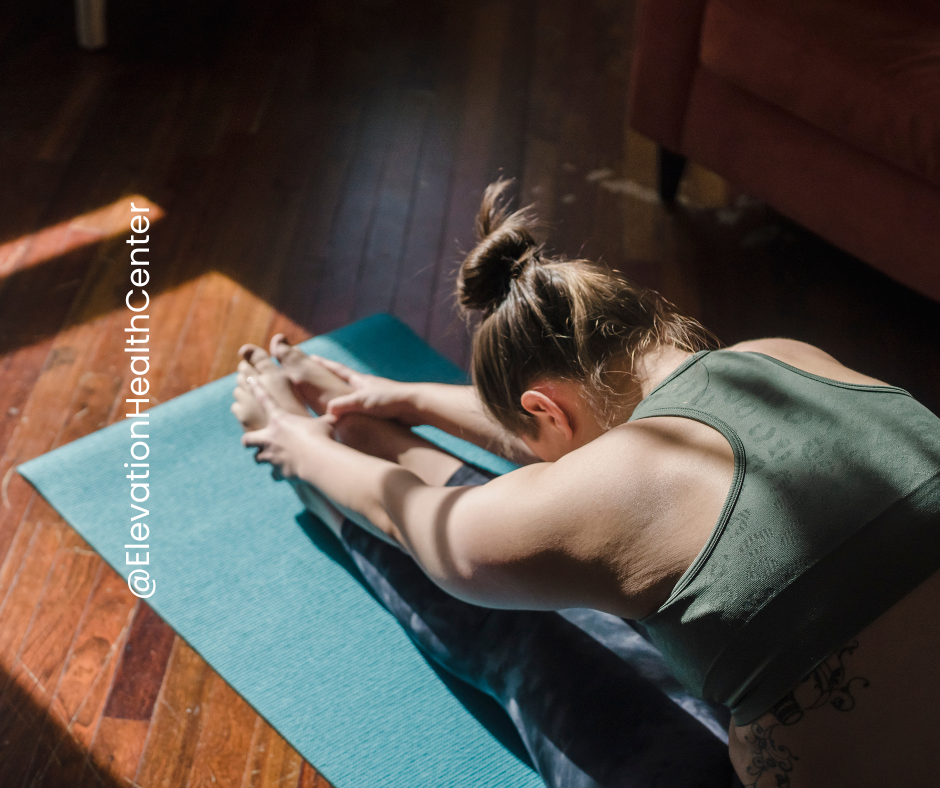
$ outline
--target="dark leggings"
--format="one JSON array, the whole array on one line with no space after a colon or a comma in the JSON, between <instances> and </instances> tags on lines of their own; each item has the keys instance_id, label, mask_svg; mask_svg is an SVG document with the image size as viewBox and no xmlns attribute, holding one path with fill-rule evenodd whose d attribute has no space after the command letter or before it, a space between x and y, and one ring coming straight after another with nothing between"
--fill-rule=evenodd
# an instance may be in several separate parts
<instances>
[{"instance_id":1,"label":"dark leggings","mask_svg":"<svg viewBox=\"0 0 940 788\"><path fill-rule=\"evenodd\" d=\"M408 555L376 538L347 520L341 528L341 541L371 588L425 654L447 671L494 698L509 715L544 783L555 788L657 788L728 787L733 778L726 745L727 714L687 695L667 670L658 651L623 620L596 611L582 610L555 612L493 610L458 601L435 586ZM465 465L448 481L448 486L483 484L492 477Z\"/></svg>"}]
</instances>

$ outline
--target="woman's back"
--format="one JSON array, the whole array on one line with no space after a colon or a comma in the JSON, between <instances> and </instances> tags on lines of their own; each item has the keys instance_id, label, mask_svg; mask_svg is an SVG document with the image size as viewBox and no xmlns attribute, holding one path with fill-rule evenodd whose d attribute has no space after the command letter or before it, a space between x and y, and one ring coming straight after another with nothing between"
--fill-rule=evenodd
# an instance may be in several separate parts
<instances>
[{"instance_id":1,"label":"woman's back","mask_svg":"<svg viewBox=\"0 0 940 788\"><path fill-rule=\"evenodd\" d=\"M910 644L923 627L916 625L940 594L940 580L931 576L940 562L940 421L903 392L846 369L814 347L784 340L763 340L715 353L696 353L657 386L635 411L635 417L669 429L677 416L702 423L686 430L691 437L714 427L734 446L735 473L720 517L666 603L643 621L689 687L730 705L741 725L731 733L732 755L747 785L775 785L786 776L792 785L856 784L875 769L849 777L850 766L860 759L873 765L885 727L897 732L905 715L916 719L923 704L903 692L911 673L930 665ZM924 635L934 660L939 655L937 632ZM897 745L889 750L893 755L907 751ZM870 710L860 715L856 701Z\"/></svg>"}]
</instances>

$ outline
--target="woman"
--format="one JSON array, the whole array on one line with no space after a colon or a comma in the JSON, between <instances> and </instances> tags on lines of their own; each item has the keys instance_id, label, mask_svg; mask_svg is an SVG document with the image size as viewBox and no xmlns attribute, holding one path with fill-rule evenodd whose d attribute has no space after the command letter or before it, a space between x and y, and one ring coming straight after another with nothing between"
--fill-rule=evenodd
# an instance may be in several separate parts
<instances>
[{"instance_id":1,"label":"woman","mask_svg":"<svg viewBox=\"0 0 940 788\"><path fill-rule=\"evenodd\" d=\"M361 376L323 360L309 359L275 336L271 349L283 372L258 347L245 346L234 410L248 430L242 441L287 476L309 482L344 509L360 514L411 556L434 583L456 598L491 608L542 610L589 607L641 623L680 681L694 694L730 707L729 751L735 772L745 786L802 786L932 784L940 702L940 623L940 421L903 391L845 367L815 346L784 339L755 340L715 351L709 334L656 296L589 262L548 259L532 238L530 211L507 212L502 181L488 187L478 220L479 244L462 263L457 290L463 308L483 314L474 337L472 367L475 388L402 384ZM460 471L461 463L415 437L400 425L429 423L529 464L480 486L443 486ZM293 392L326 417L311 419Z\"/></svg>"}]
</instances>

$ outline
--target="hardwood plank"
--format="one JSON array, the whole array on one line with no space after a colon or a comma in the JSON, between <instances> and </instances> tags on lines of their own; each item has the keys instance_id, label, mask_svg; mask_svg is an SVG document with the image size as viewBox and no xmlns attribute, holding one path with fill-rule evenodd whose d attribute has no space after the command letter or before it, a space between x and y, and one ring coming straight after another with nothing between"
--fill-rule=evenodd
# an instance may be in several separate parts
<instances>
[{"instance_id":1,"label":"hardwood plank","mask_svg":"<svg viewBox=\"0 0 940 788\"><path fill-rule=\"evenodd\" d=\"M164 398L231 371L235 364L237 348L246 340L258 341L257 330L266 327L271 317L271 309L227 278L213 272L207 281L200 284L186 328L161 390ZM284 253L282 237L290 237L290 229L298 213L297 199L292 199L288 210L274 210L281 207L264 192L259 192L250 170L229 203L230 209L218 219L218 226L225 230L203 229L203 236L214 239L206 248L206 266L217 267L228 275L251 281L263 295L273 293ZM249 143L247 139L231 137L219 154L226 158L239 159ZM254 167L270 164L270 152L263 148L249 160L261 160ZM280 246L272 257L261 238L269 233ZM219 324L227 328L246 329L248 333L219 332ZM266 257L263 265L255 265L253 255ZM252 145L257 149L266 138L260 136ZM220 334L225 347L217 347ZM228 167L227 172L236 172L236 167ZM299 92L301 86L295 85L292 91ZM239 228L238 232L232 233L231 227ZM262 271L260 277L254 269Z\"/></svg>"},{"instance_id":2,"label":"hardwood plank","mask_svg":"<svg viewBox=\"0 0 940 788\"><path fill-rule=\"evenodd\" d=\"M6 353L18 347L53 336L62 326L74 298L75 291L90 269L94 251L86 245L62 255L69 243L71 230L66 225L52 232L43 233L35 238L25 261L20 261L18 269L5 276L0 294L0 313L26 312L29 316L13 325L7 325L0 336L0 353ZM28 267L33 257L50 261Z\"/></svg>"},{"instance_id":3,"label":"hardwood plank","mask_svg":"<svg viewBox=\"0 0 940 788\"><path fill-rule=\"evenodd\" d=\"M560 166L569 171L574 165L559 160L559 129L564 103L562 88L568 53L569 13L564 0L539 3L535 23L533 61L527 101L524 156L518 185L519 205L535 204L538 217L544 225L537 234L537 239L544 242L550 240L556 200L556 177Z\"/></svg>"},{"instance_id":4,"label":"hardwood plank","mask_svg":"<svg viewBox=\"0 0 940 788\"><path fill-rule=\"evenodd\" d=\"M440 240L440 218L446 205L446 189L449 176L451 143L443 142L456 118L453 112L455 53L459 36L452 4L439 3L422 9L407 21L410 33L407 62L401 78L401 106L394 139L389 152L361 275L357 287L360 296L353 315L362 316L380 311L393 311L420 331L423 327L432 279L424 275L426 286L417 294L418 309L408 308L408 299L415 291L414 274L434 271L431 263L436 257Z\"/></svg>"},{"instance_id":5,"label":"hardwood plank","mask_svg":"<svg viewBox=\"0 0 940 788\"><path fill-rule=\"evenodd\" d=\"M530 39L536 22L539 3L534 0L518 0L510 4L506 24L507 45L504 49L500 60L495 115L486 174L487 181L494 180L500 174L515 178L521 175L523 167L526 119L528 112L528 100L535 56L531 45L520 46L512 43Z\"/></svg>"},{"instance_id":6,"label":"hardwood plank","mask_svg":"<svg viewBox=\"0 0 940 788\"><path fill-rule=\"evenodd\" d=\"M302 758L261 716L256 716L254 731L249 753L249 759L241 788L280 788L280 786L297 786L305 763Z\"/></svg>"},{"instance_id":7,"label":"hardwood plank","mask_svg":"<svg viewBox=\"0 0 940 788\"><path fill-rule=\"evenodd\" d=\"M0 446L6 446L23 415L23 411L30 392L41 371L42 365L50 350L52 343L52 339L19 348L4 355L0 364L0 377L4 382L4 386L0 387ZM9 468L0 459L0 478L4 478ZM4 527L0 525L0 533ZM0 555L4 551L0 547Z\"/></svg>"},{"instance_id":8,"label":"hardwood plank","mask_svg":"<svg viewBox=\"0 0 940 788\"><path fill-rule=\"evenodd\" d=\"M36 160L33 156L35 137L29 134L23 134L21 139L16 140L15 147L3 159L8 166L4 189L0 192L0 241L10 252L14 252L18 263L29 251L33 234L45 225L43 220L67 173L65 163ZM7 275L12 269L10 258L6 257L0 261L0 273ZM5 285L0 280L0 290Z\"/></svg>"},{"instance_id":9,"label":"hardwood plank","mask_svg":"<svg viewBox=\"0 0 940 788\"><path fill-rule=\"evenodd\" d=\"M173 291L161 295L151 302L150 321L153 327L150 333L151 388L146 397L150 399L150 403L142 403L142 411L152 407L173 395L172 385L182 385L184 390L189 390L189 383L185 380L180 384L180 377L173 379L169 378L180 352L181 340L190 318L190 313L198 303L196 299L202 285L201 280L191 280ZM116 349L110 349L106 357L122 380L114 406L109 416L109 422L123 420L129 412L134 413L134 409L126 407L126 399L137 397L129 388L133 379L129 372L129 365L121 346L124 342L123 327L118 331L111 331L108 335ZM122 314L117 325L129 326L129 318ZM211 366L211 358L202 362L207 366Z\"/></svg>"},{"instance_id":10,"label":"hardwood plank","mask_svg":"<svg viewBox=\"0 0 940 788\"><path fill-rule=\"evenodd\" d=\"M356 133L361 121L363 102L357 91L350 88L342 90L335 84L338 79L342 85L352 84L363 67L356 53L337 46L337 34L326 27L322 34L322 49L313 66L314 73L326 74L321 89L312 94L310 84L301 103L315 120L303 128L314 127L308 135L310 144L308 155L301 161L310 174L300 191L297 214L272 300L280 312L296 323L311 328L317 308L316 296L320 281L332 264L329 260L331 233L342 197L348 169L355 147Z\"/></svg>"},{"instance_id":11,"label":"hardwood plank","mask_svg":"<svg viewBox=\"0 0 940 788\"><path fill-rule=\"evenodd\" d=\"M214 380L235 371L239 361L238 350L243 344L250 342L261 345L266 348L270 338L267 334L268 328L274 317L274 309L263 301L244 289L240 288L233 293L220 340L215 352L209 374L209 380Z\"/></svg>"},{"instance_id":12,"label":"hardwood plank","mask_svg":"<svg viewBox=\"0 0 940 788\"><path fill-rule=\"evenodd\" d=\"M249 766L249 750L252 740L257 716L253 710L223 679L213 672L209 682L207 699L202 708L202 725L191 769L186 784L194 788L200 788L217 785L221 788L241 788Z\"/></svg>"},{"instance_id":13,"label":"hardwood plank","mask_svg":"<svg viewBox=\"0 0 940 788\"><path fill-rule=\"evenodd\" d=\"M74 530L66 526L44 588L38 600L18 658L51 696L57 685L66 661L72 641L101 567L100 559Z\"/></svg>"},{"instance_id":14,"label":"hardwood plank","mask_svg":"<svg viewBox=\"0 0 940 788\"><path fill-rule=\"evenodd\" d=\"M138 601L128 590L122 577L102 562L101 573L77 633L61 680L53 700L53 709L69 722L70 731L86 745L90 744L95 716L102 710L118 666L120 656L125 653L124 644L131 629ZM124 677L129 671L125 658Z\"/></svg>"},{"instance_id":15,"label":"hardwood plank","mask_svg":"<svg viewBox=\"0 0 940 788\"><path fill-rule=\"evenodd\" d=\"M101 567L101 561L75 532L68 528L58 549L45 586L35 606L35 610L14 668L22 666L41 694L33 693L34 702L43 704L36 709L43 717L42 723L38 724L35 738L21 751L22 764L26 765L25 780L29 781L31 774L42 770L61 740L70 721L52 701L56 693L81 618Z\"/></svg>"},{"instance_id":16,"label":"hardwood plank","mask_svg":"<svg viewBox=\"0 0 940 788\"><path fill-rule=\"evenodd\" d=\"M50 704L49 717L38 746L27 782L31 788L46 786L77 785L81 780L91 744L96 735L115 668L128 632L137 600L127 589L124 580L102 562L102 570L75 637L64 672ZM48 723L63 720L64 725Z\"/></svg>"},{"instance_id":17,"label":"hardwood plank","mask_svg":"<svg viewBox=\"0 0 940 788\"><path fill-rule=\"evenodd\" d=\"M436 264L435 282L426 329L423 333L437 350L458 361L464 358L469 340L465 327L456 315L453 298L456 268L458 261L457 249L469 250L473 245L473 222L488 179L489 157L499 93L500 66L505 48L511 45L507 38L510 8L503 2L484 2L474 8L467 64L467 74L461 96L462 114L456 148L447 215L444 224L444 242ZM458 241L456 249L452 241L455 237Z\"/></svg>"},{"instance_id":18,"label":"hardwood plank","mask_svg":"<svg viewBox=\"0 0 940 788\"><path fill-rule=\"evenodd\" d=\"M631 15L621 5L609 6L601 2L596 4L595 38L599 59L592 67L600 76L596 90L597 99L593 106L593 143L596 153L596 167L603 169L609 167L620 173L623 168L623 129L625 124L626 102L624 97L629 93L630 46L625 37ZM594 218L591 227L591 238L596 239L593 244L598 260L610 267L624 271L623 227L627 220L624 196L606 189L597 189L595 201L590 212Z\"/></svg>"},{"instance_id":19,"label":"hardwood plank","mask_svg":"<svg viewBox=\"0 0 940 788\"><path fill-rule=\"evenodd\" d=\"M104 716L119 719L147 720L152 717L176 639L174 631L145 603L141 602L138 606L124 646L104 711Z\"/></svg>"},{"instance_id":20,"label":"hardwood plank","mask_svg":"<svg viewBox=\"0 0 940 788\"><path fill-rule=\"evenodd\" d=\"M0 575L0 611L5 603L6 597L18 578L22 568L22 560L39 523L44 522L59 523L60 518L57 512L42 498L32 491L23 478L10 471L7 478L12 484L25 485L27 489L23 490L25 502L22 508L14 512L13 507L6 505L0 506L0 531L8 540L9 548L6 552Z\"/></svg>"},{"instance_id":21,"label":"hardwood plank","mask_svg":"<svg viewBox=\"0 0 940 788\"><path fill-rule=\"evenodd\" d=\"M7 482L3 487L2 506L0 510L0 545L5 551L27 507L36 497L31 486L12 469L20 463L52 448L65 420L69 417L69 401L79 378L81 362L94 339L94 328L64 331L48 348L46 362L32 389L11 437L0 460L0 468Z\"/></svg>"},{"instance_id":22,"label":"hardwood plank","mask_svg":"<svg viewBox=\"0 0 940 788\"><path fill-rule=\"evenodd\" d=\"M82 593L69 594L68 587L59 599L53 599L46 593L47 608L43 608L43 598L36 603L38 612L46 611L46 616L39 615L33 632L39 634L25 644L23 657L41 679L51 683L54 673L61 671L60 659L64 659L63 646L67 649L74 632L65 632L76 623L84 602ZM30 764L29 752L36 751L33 767L41 774L49 763L61 766L63 753L70 756L63 761L75 763L74 744L69 736L62 736L60 731L67 723L53 715L36 732L34 747L26 748L20 761L22 767ZM71 555L66 557L64 563L77 563L86 570L85 582L89 579L88 572L99 569L100 561L70 529L64 533L65 548L72 548ZM114 392L113 379L106 382L102 392L84 391L91 399L79 397L78 408L74 415L96 409L98 424L106 415ZM76 366L77 355L74 344L63 344L53 348L47 368ZM85 325L84 329L71 333L79 335L82 350L87 352L94 341L94 326ZM66 430L66 440L88 430L80 421L73 421ZM49 651L45 642L46 636L51 638L56 647ZM44 618L51 627L53 635L49 636L48 627L42 627ZM64 577L69 580L73 574L61 566L65 571ZM53 592L57 589L54 577L50 588ZM46 505L37 498L39 510ZM61 392L55 392L60 401L65 393ZM60 629L63 633L57 637L54 633ZM48 686L47 701L52 688ZM53 751L57 751L60 755L52 756Z\"/></svg>"},{"instance_id":23,"label":"hardwood plank","mask_svg":"<svg viewBox=\"0 0 940 788\"><path fill-rule=\"evenodd\" d=\"M569 165L558 172L555 212L556 230L553 234L552 245L568 257L585 257L596 260L602 252L592 234L592 210L601 194L595 176L605 171L615 175L620 161L595 148L596 118L601 97L602 77L596 69L601 56L594 26L598 20L594 5L570 4L569 8L570 18L569 50L564 84L565 108L561 121L560 159Z\"/></svg>"},{"instance_id":24,"label":"hardwood plank","mask_svg":"<svg viewBox=\"0 0 940 788\"><path fill-rule=\"evenodd\" d=\"M565 103L564 87L570 49L569 44L571 16L570 9L570 0L546 0L538 3L533 33L534 43L532 54L533 60L527 100L526 129L528 133L541 140L557 142Z\"/></svg>"},{"instance_id":25,"label":"hardwood plank","mask_svg":"<svg viewBox=\"0 0 940 788\"><path fill-rule=\"evenodd\" d=\"M57 445L63 445L106 426L121 384L121 377L113 373L98 373L89 371L84 373L79 379L75 398L70 407L71 412L57 441Z\"/></svg>"},{"instance_id":26,"label":"hardwood plank","mask_svg":"<svg viewBox=\"0 0 940 788\"><path fill-rule=\"evenodd\" d=\"M30 759L47 721L45 712L49 702L49 695L41 685L21 663L16 663L10 674L0 702L0 785L20 785L26 777Z\"/></svg>"},{"instance_id":27,"label":"hardwood plank","mask_svg":"<svg viewBox=\"0 0 940 788\"><path fill-rule=\"evenodd\" d=\"M625 222L623 244L630 267L651 263L657 269L662 263L660 258L670 256L664 246L670 242L667 220L656 196L656 147L653 142L627 127L624 132L624 174L626 181L648 191L649 199L634 198L625 201L624 210L630 212L630 220ZM643 283L658 289L659 281L658 275L654 281L647 281Z\"/></svg>"},{"instance_id":28,"label":"hardwood plank","mask_svg":"<svg viewBox=\"0 0 940 788\"><path fill-rule=\"evenodd\" d=\"M88 121L87 130L71 158L68 174L41 219L44 227L70 221L74 217L113 202L129 192L139 191L132 179L138 172L140 156L150 147L141 141L148 140L152 128L160 125L163 106L158 97L172 77L161 71L151 71L146 80L138 80L133 85L121 80L113 90L106 91Z\"/></svg>"},{"instance_id":29,"label":"hardwood plank","mask_svg":"<svg viewBox=\"0 0 940 788\"><path fill-rule=\"evenodd\" d=\"M320 282L329 264L327 260L330 231L342 191L349 154L340 152L331 156L317 171L313 187L304 199L291 247L286 257L273 300L281 314L294 325L303 326L306 332L319 333L330 328L312 329L317 312L316 297Z\"/></svg>"},{"instance_id":30,"label":"hardwood plank","mask_svg":"<svg viewBox=\"0 0 940 788\"><path fill-rule=\"evenodd\" d=\"M0 606L2 604L17 575L20 570L23 559L35 532L37 526L36 522L23 520L16 529L0 570Z\"/></svg>"},{"instance_id":31,"label":"hardwood plank","mask_svg":"<svg viewBox=\"0 0 940 788\"><path fill-rule=\"evenodd\" d=\"M138 395L130 393L129 386L133 375L129 374L127 355L124 351L127 334L124 330L130 323L129 313L118 307L121 300L118 294L126 278L126 252L116 247L120 253L120 258L109 249L102 250L102 264L97 277L73 309L73 319L98 332L92 349L83 360L84 371L79 379L73 399L68 408L68 417L57 443L70 441L124 415L127 411L124 400ZM158 380L176 347L189 304L195 292L195 286L155 297L149 312L153 326L150 336L152 371L148 377ZM94 319L99 304L114 300L112 312ZM173 276L172 260L167 274Z\"/></svg>"},{"instance_id":32,"label":"hardwood plank","mask_svg":"<svg viewBox=\"0 0 940 788\"><path fill-rule=\"evenodd\" d=\"M541 139L532 135L527 135L525 160L520 181L518 185L518 206L534 205L536 214L542 226L535 233L536 240L547 244L550 254L552 238L551 228L555 212L555 205L559 196L556 191L556 175L559 165L559 145L555 142ZM570 193L562 198L570 197Z\"/></svg>"},{"instance_id":33,"label":"hardwood plank","mask_svg":"<svg viewBox=\"0 0 940 788\"><path fill-rule=\"evenodd\" d=\"M298 788L332 788L331 784L308 763L304 762L300 777L298 784Z\"/></svg>"},{"instance_id":34,"label":"hardwood plank","mask_svg":"<svg viewBox=\"0 0 940 788\"><path fill-rule=\"evenodd\" d=\"M445 221L448 208L454 156L460 117L460 91L462 86L466 48L466 32L471 20L471 10L467 3L438 7L443 18L437 22L429 45L429 56L436 65L431 98L422 139L411 213L395 288L392 311L426 339L430 304L434 296L437 263L445 247L454 240L445 235Z\"/></svg>"},{"instance_id":35,"label":"hardwood plank","mask_svg":"<svg viewBox=\"0 0 940 788\"><path fill-rule=\"evenodd\" d=\"M191 768L204 717L202 710L207 700L212 670L181 638L176 638L166 676L154 714L146 744L135 779L136 784L150 788L177 788L184 785Z\"/></svg>"},{"instance_id":36,"label":"hardwood plank","mask_svg":"<svg viewBox=\"0 0 940 788\"><path fill-rule=\"evenodd\" d=\"M499 64L498 87L483 188L501 175L517 179L522 175L525 155L525 126L529 88L534 59L531 46L516 46L513 42L529 38L536 18L536 2L514 2L509 5L506 21L505 44ZM456 323L455 335L461 340L454 350L453 360L462 368L469 368L470 356L470 336L463 321L458 319ZM479 205L473 211L474 218ZM452 295L449 302L455 303Z\"/></svg>"},{"instance_id":37,"label":"hardwood plank","mask_svg":"<svg viewBox=\"0 0 940 788\"><path fill-rule=\"evenodd\" d=\"M104 717L99 724L85 762L79 788L96 788L100 785L133 785L150 727L150 720L129 720ZM48 788L55 788L55 783L51 783Z\"/></svg>"},{"instance_id":38,"label":"hardwood plank","mask_svg":"<svg viewBox=\"0 0 940 788\"><path fill-rule=\"evenodd\" d=\"M330 236L330 256L318 282L314 305L309 324L315 333L331 330L349 321L355 305L355 287L367 240L381 174L389 144L387 130L394 118L394 92L384 83L374 88L361 118L356 151L351 160Z\"/></svg>"},{"instance_id":39,"label":"hardwood plank","mask_svg":"<svg viewBox=\"0 0 940 788\"><path fill-rule=\"evenodd\" d=\"M267 98L273 105L267 113L264 127L250 128L247 132L256 136L251 168L245 179L248 183L239 213L253 220L230 219L252 229L239 259L234 250L223 250L218 255L234 262L232 271L243 288L235 291L210 374L210 379L232 372L237 364L237 349L246 342L261 342L275 311L266 301L273 300L287 260L294 250L294 241L311 186L309 166L324 156L317 143L322 136L303 132L316 115L316 107L304 101L303 93L310 64L310 53L300 52L280 57L281 69L290 78L281 78L276 86L269 86ZM304 167L297 167L298 158L305 163Z\"/></svg>"},{"instance_id":40,"label":"hardwood plank","mask_svg":"<svg viewBox=\"0 0 940 788\"><path fill-rule=\"evenodd\" d=\"M200 278L188 319L177 344L176 352L170 360L166 375L160 386L160 399L165 401L208 382L217 350L218 327L225 322L238 285L227 277L214 271Z\"/></svg>"},{"instance_id":41,"label":"hardwood plank","mask_svg":"<svg viewBox=\"0 0 940 788\"><path fill-rule=\"evenodd\" d=\"M26 551L15 579L0 606L0 679L3 683L3 694L10 685L9 679L25 636L35 612L36 601L45 585L66 528L61 522L36 522L34 534Z\"/></svg>"},{"instance_id":42,"label":"hardwood plank","mask_svg":"<svg viewBox=\"0 0 940 788\"><path fill-rule=\"evenodd\" d=\"M109 391L103 392L100 398L100 403L103 409L107 407L109 394L113 400L113 385ZM121 354L121 348L117 346L117 356L119 360L119 363L123 363L126 360L121 357L124 354ZM159 687L159 680L162 679L162 672L157 678L157 687ZM80 408L76 413L81 413L84 408ZM122 331L116 335L120 338L120 333L124 333ZM74 430L75 425L71 425ZM87 377L84 381L87 382ZM112 383L114 378L111 378ZM120 695L116 696L120 698Z\"/></svg>"},{"instance_id":43,"label":"hardwood plank","mask_svg":"<svg viewBox=\"0 0 940 788\"><path fill-rule=\"evenodd\" d=\"M75 77L75 83L57 112L49 130L36 154L36 158L42 161L68 161L77 147L89 118L106 87L110 76L110 72L101 61L89 60L81 62L81 67Z\"/></svg>"},{"instance_id":44,"label":"hardwood plank","mask_svg":"<svg viewBox=\"0 0 940 788\"><path fill-rule=\"evenodd\" d=\"M405 237L413 203L416 167L420 149L421 135L428 110L429 97L427 91L406 90L401 97L396 114L398 119L387 156L356 287L358 297L353 305L352 315L354 319L389 310L393 302Z\"/></svg>"}]
</instances>

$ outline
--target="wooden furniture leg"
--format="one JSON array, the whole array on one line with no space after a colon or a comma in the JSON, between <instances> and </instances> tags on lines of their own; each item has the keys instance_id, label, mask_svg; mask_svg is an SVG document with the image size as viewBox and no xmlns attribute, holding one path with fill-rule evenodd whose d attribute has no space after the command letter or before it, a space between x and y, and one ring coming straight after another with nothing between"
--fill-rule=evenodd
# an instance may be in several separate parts
<instances>
[{"instance_id":1,"label":"wooden furniture leg","mask_svg":"<svg viewBox=\"0 0 940 788\"><path fill-rule=\"evenodd\" d=\"M659 146L658 151L658 190L660 198L664 203L670 204L674 202L687 160L686 157Z\"/></svg>"},{"instance_id":2,"label":"wooden furniture leg","mask_svg":"<svg viewBox=\"0 0 940 788\"><path fill-rule=\"evenodd\" d=\"M80 46L91 50L103 47L106 43L106 0L75 0L76 24L77 39Z\"/></svg>"}]
</instances>

